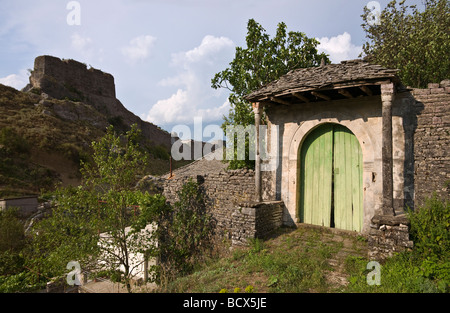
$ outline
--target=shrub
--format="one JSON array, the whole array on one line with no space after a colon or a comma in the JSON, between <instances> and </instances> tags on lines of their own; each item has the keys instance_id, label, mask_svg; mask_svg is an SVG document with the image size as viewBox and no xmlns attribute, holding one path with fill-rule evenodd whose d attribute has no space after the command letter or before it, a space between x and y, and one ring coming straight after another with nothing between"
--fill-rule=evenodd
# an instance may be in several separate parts
<instances>
[{"instance_id":1,"label":"shrub","mask_svg":"<svg viewBox=\"0 0 450 313\"><path fill-rule=\"evenodd\" d=\"M164 146L160 145L152 145L154 146L150 146L148 150L155 158L164 160L168 160L170 159L170 155L166 148Z\"/></svg>"},{"instance_id":2,"label":"shrub","mask_svg":"<svg viewBox=\"0 0 450 313\"><path fill-rule=\"evenodd\" d=\"M449 290L450 279L450 201L441 199L435 194L426 200L424 205L415 211L409 211L409 216L411 223L411 235L414 242L413 258L417 261L416 271L420 273L424 278L436 281L441 291Z\"/></svg>"},{"instance_id":3,"label":"shrub","mask_svg":"<svg viewBox=\"0 0 450 313\"><path fill-rule=\"evenodd\" d=\"M436 258L442 260L449 259L450 255L450 202L446 200L440 200L436 194L426 200L424 205L415 211L409 211L409 216L411 224L411 235L415 245L414 250L417 255L425 255L430 258Z\"/></svg>"},{"instance_id":4,"label":"shrub","mask_svg":"<svg viewBox=\"0 0 450 313\"><path fill-rule=\"evenodd\" d=\"M348 292L387 292L391 293L406 292L416 293L433 292L448 292L450 283L450 231L450 208L448 200L441 200L434 195L426 200L425 204L414 211L409 210L408 214L411 222L411 236L414 241L414 250L400 253L386 260L381 269L381 286L370 286L365 282L368 272L366 268L367 260L358 258L350 258L346 260L346 270L350 274Z\"/></svg>"},{"instance_id":5,"label":"shrub","mask_svg":"<svg viewBox=\"0 0 450 313\"><path fill-rule=\"evenodd\" d=\"M125 123L122 116L113 116L108 118L108 123L114 127L114 129L120 132L126 132L129 128Z\"/></svg>"},{"instance_id":6,"label":"shrub","mask_svg":"<svg viewBox=\"0 0 450 313\"><path fill-rule=\"evenodd\" d=\"M28 155L31 149L29 144L27 140L17 133L14 129L9 127L6 127L0 130L0 145L4 146L4 150L5 148L9 154L23 154Z\"/></svg>"},{"instance_id":7,"label":"shrub","mask_svg":"<svg viewBox=\"0 0 450 313\"><path fill-rule=\"evenodd\" d=\"M179 200L168 211L163 223L159 224L160 237L159 238L161 258L161 265L160 272L164 281L170 281L175 278L191 273L194 270L195 266L205 259L212 248L212 235L213 229L212 218L206 211L204 199L198 184L191 179L183 185L182 189L178 194Z\"/></svg>"},{"instance_id":8,"label":"shrub","mask_svg":"<svg viewBox=\"0 0 450 313\"><path fill-rule=\"evenodd\" d=\"M23 270L24 260L24 259L19 253L8 251L3 251L5 252L0 252L0 276L7 276L19 273Z\"/></svg>"},{"instance_id":9,"label":"shrub","mask_svg":"<svg viewBox=\"0 0 450 313\"><path fill-rule=\"evenodd\" d=\"M46 281L37 281L36 277L34 274L27 272L22 272L16 275L6 276L0 276L0 293L28 292L36 291L36 290L45 288L46 284Z\"/></svg>"},{"instance_id":10,"label":"shrub","mask_svg":"<svg viewBox=\"0 0 450 313\"><path fill-rule=\"evenodd\" d=\"M64 156L76 164L76 165L81 166L82 163L86 163L89 159L89 157L88 153L74 143L62 143L59 147L59 151L63 152Z\"/></svg>"}]
</instances>

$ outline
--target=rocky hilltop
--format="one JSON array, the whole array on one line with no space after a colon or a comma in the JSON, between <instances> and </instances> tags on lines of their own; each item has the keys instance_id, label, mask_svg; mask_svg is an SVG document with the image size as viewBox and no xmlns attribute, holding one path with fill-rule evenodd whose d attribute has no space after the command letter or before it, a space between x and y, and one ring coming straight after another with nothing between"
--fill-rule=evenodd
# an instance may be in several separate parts
<instances>
[{"instance_id":1,"label":"rocky hilltop","mask_svg":"<svg viewBox=\"0 0 450 313\"><path fill-rule=\"evenodd\" d=\"M142 121L138 116L127 110L121 102L116 97L114 78L112 75L93 68L87 68L86 64L73 60L66 60L51 56L46 55L35 58L34 68L30 77L30 83L22 90L25 92L30 92L41 95L44 93L47 97L60 100L68 100L72 102L87 104L92 106L101 114L107 117L108 121L118 127L128 127L133 124L137 124L142 131L143 135L156 144L162 145L169 149L171 144L171 138L169 133L161 129L157 126L148 122ZM57 113L63 118L70 119L75 117L73 108L68 108L65 111L64 105L55 108Z\"/></svg>"}]
</instances>

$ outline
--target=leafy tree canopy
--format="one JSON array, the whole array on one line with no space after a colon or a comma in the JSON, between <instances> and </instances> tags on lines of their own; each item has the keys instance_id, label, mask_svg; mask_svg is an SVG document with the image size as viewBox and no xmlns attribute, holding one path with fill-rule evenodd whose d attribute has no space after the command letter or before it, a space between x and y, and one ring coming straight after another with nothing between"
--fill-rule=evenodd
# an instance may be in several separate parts
<instances>
[{"instance_id":1,"label":"leafy tree canopy","mask_svg":"<svg viewBox=\"0 0 450 313\"><path fill-rule=\"evenodd\" d=\"M421 12L415 5L406 5L406 0L399 2L392 0L380 14L379 22L374 22L372 11L365 7L362 17L364 21L362 25L368 40L363 46L363 51L369 61L391 68L398 68L400 71L399 75L403 83L416 88L425 87L431 82L437 83L444 79L450 78L450 3L446 0L424 0L425 9Z\"/></svg>"},{"instance_id":2,"label":"leafy tree canopy","mask_svg":"<svg viewBox=\"0 0 450 313\"><path fill-rule=\"evenodd\" d=\"M234 58L227 69L215 74L211 82L214 89L225 88L231 92L229 98L231 108L228 116L224 116L223 131L229 125L240 125L245 126L254 124L254 118L251 105L243 97L251 92L256 90L294 69L316 66L320 65L322 58L326 64L330 62L326 54L317 52L318 41L314 38L309 38L302 32L287 31L286 23L279 23L274 37L270 38L263 27L254 20L250 19L247 26L246 47L237 47ZM230 161L230 167L251 167L251 163L247 160L243 162Z\"/></svg>"}]
</instances>

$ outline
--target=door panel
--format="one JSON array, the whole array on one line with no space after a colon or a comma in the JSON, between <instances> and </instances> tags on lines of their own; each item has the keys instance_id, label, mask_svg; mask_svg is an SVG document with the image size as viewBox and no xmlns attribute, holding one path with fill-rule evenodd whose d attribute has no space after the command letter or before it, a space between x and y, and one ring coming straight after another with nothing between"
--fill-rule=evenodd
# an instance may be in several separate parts
<instances>
[{"instance_id":1,"label":"door panel","mask_svg":"<svg viewBox=\"0 0 450 313\"><path fill-rule=\"evenodd\" d=\"M359 143L355 136L346 128L339 125L334 125L334 151L333 155L334 165L334 199L335 221L335 227L342 229L360 231L362 226L362 155Z\"/></svg>"},{"instance_id":2,"label":"door panel","mask_svg":"<svg viewBox=\"0 0 450 313\"><path fill-rule=\"evenodd\" d=\"M329 226L331 213L331 201L332 155L333 151L332 146L333 139L332 124L327 124L316 129L306 138L301 150L300 157L300 163L301 181L305 183L301 184L301 192L300 210L302 222L317 225Z\"/></svg>"},{"instance_id":3,"label":"door panel","mask_svg":"<svg viewBox=\"0 0 450 313\"><path fill-rule=\"evenodd\" d=\"M335 124L324 124L312 131L305 140L300 150L300 171L299 210L300 222L330 227L331 226L342 229L360 231L362 227L363 204L362 197L362 153L358 140L350 130L343 126Z\"/></svg>"}]
</instances>

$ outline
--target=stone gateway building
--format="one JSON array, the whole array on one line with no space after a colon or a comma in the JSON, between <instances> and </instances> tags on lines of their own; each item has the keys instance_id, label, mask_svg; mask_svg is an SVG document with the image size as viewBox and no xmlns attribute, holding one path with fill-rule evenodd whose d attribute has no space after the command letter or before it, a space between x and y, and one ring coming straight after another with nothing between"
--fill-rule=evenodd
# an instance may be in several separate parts
<instances>
[{"instance_id":1,"label":"stone gateway building","mask_svg":"<svg viewBox=\"0 0 450 313\"><path fill-rule=\"evenodd\" d=\"M296 69L247 96L247 100L253 104L257 127L264 107L268 132L276 132L274 141L266 140L264 145L256 144L256 166L251 175L223 170L221 175L209 173L199 178L207 194L211 196L213 212L225 232L230 231L234 243L244 243L246 238L262 235L281 225L295 226L299 222L355 232L367 236L372 257L380 259L394 251L412 247L413 243L409 239L409 223L405 213L405 207L415 208L434 192L444 197L449 196L450 168L450 80L443 81L439 84L430 84L428 89L414 89L403 86L395 69L389 69L360 60L353 60L317 67ZM173 181L167 181L165 190L174 193L174 183L180 185L184 178L179 176ZM219 199L214 199L217 190L221 190ZM266 150L265 157L261 159L262 149ZM273 135L267 133L266 139Z\"/></svg>"},{"instance_id":2,"label":"stone gateway building","mask_svg":"<svg viewBox=\"0 0 450 313\"><path fill-rule=\"evenodd\" d=\"M283 217L283 224L305 223L359 232L369 236L369 241L388 250L411 246L408 236L408 221L403 211L406 206L413 208L434 191L448 197L448 183L450 179L450 138L449 81L429 85L429 90L413 89L403 86L397 75L397 70L389 69L360 60L353 60L335 64L294 70L277 80L248 95L246 99L254 104L255 122L264 106L268 124L278 126L278 146L266 147L272 158L277 158L278 166L272 171L258 172L264 163L274 161L270 159L256 163L256 184L259 200L282 200L286 207Z\"/></svg>"},{"instance_id":3,"label":"stone gateway building","mask_svg":"<svg viewBox=\"0 0 450 313\"><path fill-rule=\"evenodd\" d=\"M395 209L401 209L405 198L410 198L410 188L405 189L403 175L405 148L405 133L401 123L408 106L406 101L399 101L394 105L394 95L397 91L398 81L395 70L391 70L358 61L352 61L318 67L301 69L291 72L247 97L251 102L256 102L260 110L264 105L269 124L279 125L279 144L278 149L279 165L276 171L266 174L269 185L265 188L276 192L265 196L279 198L284 201L287 209L284 219L284 223L300 222L361 232L368 232L371 218L376 214L394 215ZM398 107L397 114L393 114L393 106Z\"/></svg>"}]
</instances>

